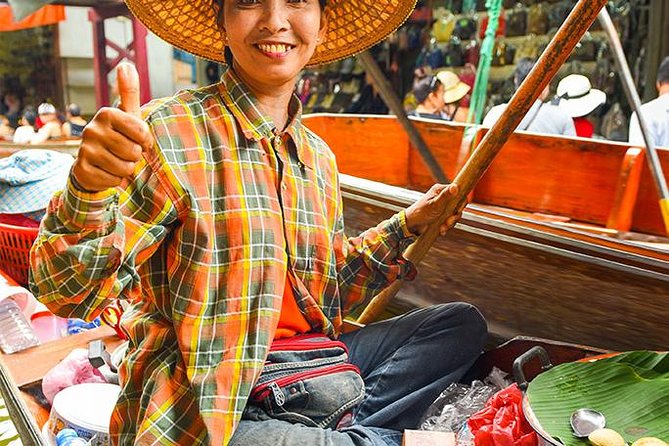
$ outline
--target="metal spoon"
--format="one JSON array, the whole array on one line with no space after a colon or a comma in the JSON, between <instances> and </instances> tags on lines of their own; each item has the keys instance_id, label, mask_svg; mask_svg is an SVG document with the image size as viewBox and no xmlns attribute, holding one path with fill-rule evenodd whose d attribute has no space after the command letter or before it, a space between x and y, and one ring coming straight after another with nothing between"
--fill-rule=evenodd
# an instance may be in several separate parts
<instances>
[{"instance_id":1,"label":"metal spoon","mask_svg":"<svg viewBox=\"0 0 669 446\"><path fill-rule=\"evenodd\" d=\"M594 431L605 427L606 423L605 417L601 412L591 409L584 408L574 411L571 416L570 422L574 435L579 438L584 438Z\"/></svg>"}]
</instances>

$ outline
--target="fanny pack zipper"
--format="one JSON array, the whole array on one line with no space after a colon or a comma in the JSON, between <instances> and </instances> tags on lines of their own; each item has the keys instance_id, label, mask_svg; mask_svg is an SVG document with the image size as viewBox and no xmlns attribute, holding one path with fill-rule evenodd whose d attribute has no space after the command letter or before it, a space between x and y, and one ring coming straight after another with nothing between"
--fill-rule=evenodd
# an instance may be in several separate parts
<instances>
[{"instance_id":1,"label":"fanny pack zipper","mask_svg":"<svg viewBox=\"0 0 669 446\"><path fill-rule=\"evenodd\" d=\"M295 340L295 337L278 339L274 341L270 347L270 352L295 351L314 350L324 348L342 348L348 355L348 348L343 342L329 339L316 342L312 341L310 342L305 340L322 337L323 335L318 334L302 335L298 341Z\"/></svg>"},{"instance_id":2,"label":"fanny pack zipper","mask_svg":"<svg viewBox=\"0 0 669 446\"><path fill-rule=\"evenodd\" d=\"M263 369L263 374L281 371L289 372L293 369L302 369L306 367L311 369L313 368L325 366L334 363L338 363L347 360L348 356L344 353L339 354L339 355L326 358L313 359L305 361L290 362L284 363L275 363L267 362Z\"/></svg>"},{"instance_id":3,"label":"fanny pack zipper","mask_svg":"<svg viewBox=\"0 0 669 446\"><path fill-rule=\"evenodd\" d=\"M349 371L353 371L360 375L359 368L352 364L346 364L339 364L314 370L310 370L294 374L271 381L260 385L255 388L250 395L253 400L257 402L261 401L268 396L270 392L274 395L277 406L283 406L285 399L281 387L289 385L304 379L327 375L338 372Z\"/></svg>"}]
</instances>

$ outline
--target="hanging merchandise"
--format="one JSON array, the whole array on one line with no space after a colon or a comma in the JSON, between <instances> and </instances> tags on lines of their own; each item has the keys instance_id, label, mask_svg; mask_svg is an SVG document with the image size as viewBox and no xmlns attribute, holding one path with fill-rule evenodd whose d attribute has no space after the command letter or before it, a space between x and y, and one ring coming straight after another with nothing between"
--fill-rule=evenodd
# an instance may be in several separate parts
<instances>
[{"instance_id":1,"label":"hanging merchandise","mask_svg":"<svg viewBox=\"0 0 669 446\"><path fill-rule=\"evenodd\" d=\"M444 8L437 8L434 13L435 19L432 29L432 36L439 42L448 42L452 36L455 26L456 18L452 13Z\"/></svg>"},{"instance_id":2,"label":"hanging merchandise","mask_svg":"<svg viewBox=\"0 0 669 446\"><path fill-rule=\"evenodd\" d=\"M521 36L526 34L528 18L527 15L527 10L519 2L516 7L511 10L508 14L506 22L506 36L512 37L513 36Z\"/></svg>"},{"instance_id":3,"label":"hanging merchandise","mask_svg":"<svg viewBox=\"0 0 669 446\"><path fill-rule=\"evenodd\" d=\"M498 23L502 5L500 0L487 0L486 4L489 20L484 39L481 45L480 57L475 84L472 95L471 103L469 112L468 121L478 124L482 122L484 108L486 100L488 81L495 39L495 35L498 27Z\"/></svg>"}]
</instances>

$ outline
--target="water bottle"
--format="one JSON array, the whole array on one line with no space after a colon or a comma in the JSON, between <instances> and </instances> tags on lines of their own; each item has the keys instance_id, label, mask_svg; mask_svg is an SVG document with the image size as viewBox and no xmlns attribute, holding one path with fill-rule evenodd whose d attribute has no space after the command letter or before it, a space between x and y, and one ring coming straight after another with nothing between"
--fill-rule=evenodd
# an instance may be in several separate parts
<instances>
[{"instance_id":1,"label":"water bottle","mask_svg":"<svg viewBox=\"0 0 669 446\"><path fill-rule=\"evenodd\" d=\"M14 300L8 298L0 301L0 347L5 354L9 354L23 350L33 346L39 345L40 342L35 332L21 310L19 306Z\"/></svg>"},{"instance_id":2,"label":"water bottle","mask_svg":"<svg viewBox=\"0 0 669 446\"><path fill-rule=\"evenodd\" d=\"M77 432L73 429L69 428L61 429L56 436L56 446L84 446L89 444L85 439L78 436Z\"/></svg>"}]
</instances>

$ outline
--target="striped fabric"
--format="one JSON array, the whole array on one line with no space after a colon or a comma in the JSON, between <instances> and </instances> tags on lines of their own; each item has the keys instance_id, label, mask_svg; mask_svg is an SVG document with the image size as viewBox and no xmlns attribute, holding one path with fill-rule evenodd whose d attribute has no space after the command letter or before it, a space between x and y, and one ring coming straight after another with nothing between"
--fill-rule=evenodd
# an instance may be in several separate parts
<instances>
[{"instance_id":1,"label":"striped fabric","mask_svg":"<svg viewBox=\"0 0 669 446\"><path fill-rule=\"evenodd\" d=\"M111 423L113 444L226 445L244 409L251 388L261 370L277 326L288 264L297 278L296 301L314 331L337 337L344 314L408 272L406 266L397 262L398 249L410 237L402 212L353 239L344 236L342 205L334 156L322 140L300 124L301 105L295 96L290 105L292 120L284 133L276 132L270 120L262 115L247 88L228 69L219 84L156 101L144 108L146 118L157 142L136 168L134 180L116 189L94 194L81 193L71 184L52 200L31 256L32 289L49 308L62 316L91 319L118 297L131 303L122 324L130 339L130 350L121 370L122 392Z\"/></svg>"}]
</instances>

